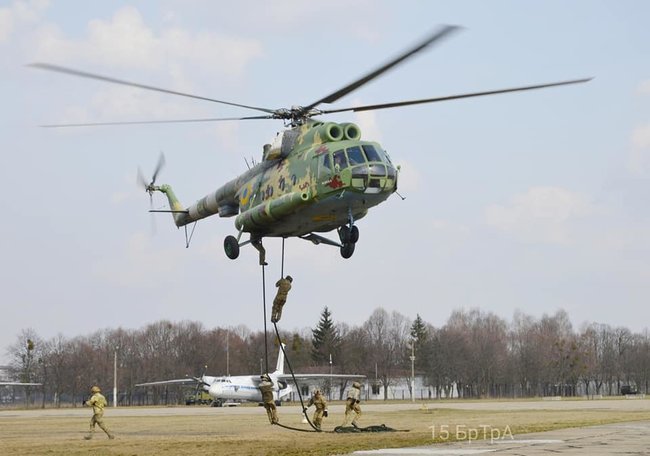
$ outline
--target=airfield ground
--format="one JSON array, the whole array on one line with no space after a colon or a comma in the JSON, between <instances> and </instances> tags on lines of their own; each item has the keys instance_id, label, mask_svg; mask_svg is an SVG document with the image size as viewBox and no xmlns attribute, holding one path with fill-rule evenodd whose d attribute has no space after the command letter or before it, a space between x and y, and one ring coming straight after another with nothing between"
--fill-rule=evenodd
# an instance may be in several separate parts
<instances>
[{"instance_id":1,"label":"airfield ground","mask_svg":"<svg viewBox=\"0 0 650 456\"><path fill-rule=\"evenodd\" d=\"M263 408L252 405L232 408L188 407L122 407L107 409L104 419L118 438L110 442L99 429L92 441L83 440L91 413L89 409L0 410L0 455L205 455L319 455L346 454L361 450L410 447L439 443L442 450L457 438L474 439L497 437L506 440L510 431L516 440L519 435L562 429L564 434L579 433L578 428L616 423L630 423L650 429L650 399L620 399L590 400L455 401L363 403L362 425L383 424L410 432L349 434L296 432L269 425ZM300 407L286 405L279 408L281 423L309 430L308 425L301 423ZM344 406L341 402L329 405L330 417L324 421L324 430L331 430L342 422Z\"/></svg>"}]
</instances>

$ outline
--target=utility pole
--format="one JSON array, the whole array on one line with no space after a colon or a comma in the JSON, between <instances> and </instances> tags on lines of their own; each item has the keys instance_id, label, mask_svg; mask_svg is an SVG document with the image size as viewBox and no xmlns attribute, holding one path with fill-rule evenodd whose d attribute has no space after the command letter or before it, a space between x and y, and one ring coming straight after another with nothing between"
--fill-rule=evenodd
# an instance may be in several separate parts
<instances>
[{"instance_id":1,"label":"utility pole","mask_svg":"<svg viewBox=\"0 0 650 456\"><path fill-rule=\"evenodd\" d=\"M113 393L113 406L117 408L117 353L119 349L119 346L116 346L114 350L114 372Z\"/></svg>"},{"instance_id":2,"label":"utility pole","mask_svg":"<svg viewBox=\"0 0 650 456\"><path fill-rule=\"evenodd\" d=\"M411 340L411 354L410 358L411 364L411 401L414 402L415 400L415 394L414 387L415 389L414 370L414 365L415 357L414 352L415 344L415 340Z\"/></svg>"},{"instance_id":3,"label":"utility pole","mask_svg":"<svg viewBox=\"0 0 650 456\"><path fill-rule=\"evenodd\" d=\"M227 376L230 377L229 368L229 335L230 329L227 330L226 345L226 354L227 372Z\"/></svg>"},{"instance_id":4,"label":"utility pole","mask_svg":"<svg viewBox=\"0 0 650 456\"><path fill-rule=\"evenodd\" d=\"M330 352L329 357L330 375L330 381L329 379L330 385L329 392L329 400L332 400L332 386L331 384L333 383L332 380L331 375L332 377L332 356Z\"/></svg>"}]
</instances>

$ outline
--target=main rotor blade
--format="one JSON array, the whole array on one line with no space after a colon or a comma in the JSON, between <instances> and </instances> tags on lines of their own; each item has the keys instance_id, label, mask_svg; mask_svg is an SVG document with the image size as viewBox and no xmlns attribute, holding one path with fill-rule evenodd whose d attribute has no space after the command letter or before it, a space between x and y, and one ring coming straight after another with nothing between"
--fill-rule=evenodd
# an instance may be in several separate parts
<instances>
[{"instance_id":1,"label":"main rotor blade","mask_svg":"<svg viewBox=\"0 0 650 456\"><path fill-rule=\"evenodd\" d=\"M115 122L84 123L70 124L52 124L40 125L41 127L46 128L82 127L102 126L121 125L161 124L176 123L212 122L221 121L248 120L273 119L273 116L249 116L247 117L210 118L196 119L157 120L151 121L137 121Z\"/></svg>"},{"instance_id":2,"label":"main rotor blade","mask_svg":"<svg viewBox=\"0 0 650 456\"><path fill-rule=\"evenodd\" d=\"M352 111L356 112L363 111L382 109L412 105L452 100L458 99L475 97L523 91L539 89L572 84L584 83L593 79L591 78L581 79L527 86L489 91L463 94L440 97L388 103L352 107L339 109L327 110L322 110L321 113L325 114Z\"/></svg>"},{"instance_id":3,"label":"main rotor blade","mask_svg":"<svg viewBox=\"0 0 650 456\"><path fill-rule=\"evenodd\" d=\"M112 83L165 93L192 98L255 110L269 113L273 113L273 110L265 108L241 104L190 94L166 89L148 85L136 83L119 79L82 71L56 65L36 62L26 65L28 66L40 69L62 73L80 77L99 80Z\"/></svg>"},{"instance_id":4,"label":"main rotor blade","mask_svg":"<svg viewBox=\"0 0 650 456\"><path fill-rule=\"evenodd\" d=\"M459 29L458 26L447 25L438 30L423 41L382 66L333 93L305 107L306 112L322 103L331 103L339 99L377 77L421 51L433 43L443 38L450 33Z\"/></svg>"}]
</instances>

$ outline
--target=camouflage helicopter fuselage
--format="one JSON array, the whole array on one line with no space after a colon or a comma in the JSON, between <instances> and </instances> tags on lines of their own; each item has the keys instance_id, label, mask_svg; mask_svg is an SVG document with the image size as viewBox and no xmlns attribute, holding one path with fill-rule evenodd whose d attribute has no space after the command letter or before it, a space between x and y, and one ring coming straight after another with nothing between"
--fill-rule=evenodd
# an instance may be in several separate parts
<instances>
[{"instance_id":1,"label":"camouflage helicopter fuselage","mask_svg":"<svg viewBox=\"0 0 650 456\"><path fill-rule=\"evenodd\" d=\"M328 232L366 216L368 209L386 200L397 188L397 170L377 142L361 141L360 129L354 124L323 123L310 121L279 133L272 144L265 146L262 162L185 209L167 184L156 188L167 195L175 223L179 227L216 214L224 218L236 216L235 225L239 232L251 233L251 238L304 236L314 232Z\"/></svg>"}]
</instances>

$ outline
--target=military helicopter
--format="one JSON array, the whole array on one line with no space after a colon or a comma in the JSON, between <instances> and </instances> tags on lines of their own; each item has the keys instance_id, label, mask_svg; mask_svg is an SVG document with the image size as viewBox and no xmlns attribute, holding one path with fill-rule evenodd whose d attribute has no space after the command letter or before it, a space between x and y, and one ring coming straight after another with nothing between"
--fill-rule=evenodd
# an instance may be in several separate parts
<instances>
[{"instance_id":1,"label":"military helicopter","mask_svg":"<svg viewBox=\"0 0 650 456\"><path fill-rule=\"evenodd\" d=\"M238 259L241 247L250 243L260 251L260 263L264 263L262 239L266 237L297 237L318 244L326 244L338 247L343 258L351 258L359 237L359 229L354 223L367 214L369 209L380 204L397 191L399 170L379 143L363 139L360 128L353 123L324 122L313 118L333 113L366 111L553 87L588 82L588 78L447 96L334 109L319 109L320 105L333 103L458 30L457 26L446 25L439 28L388 62L338 90L307 105L276 109L240 104L122 80L45 63L32 63L32 67L154 91L248 109L264 113L253 116L182 120L43 125L47 127L67 127L82 126L274 119L284 121L285 130L279 132L271 143L263 146L262 161L188 207L183 206L169 185L155 185L164 161L162 155L149 182L139 174L141 184L150 196L155 192L162 192L168 199L170 210L151 212L170 212L177 227L185 227L187 240L187 226L208 216L235 217L236 236L230 235L224 239L224 250L229 259ZM333 230L337 231L338 241L320 235ZM241 240L244 233L249 233L249 240Z\"/></svg>"}]
</instances>

